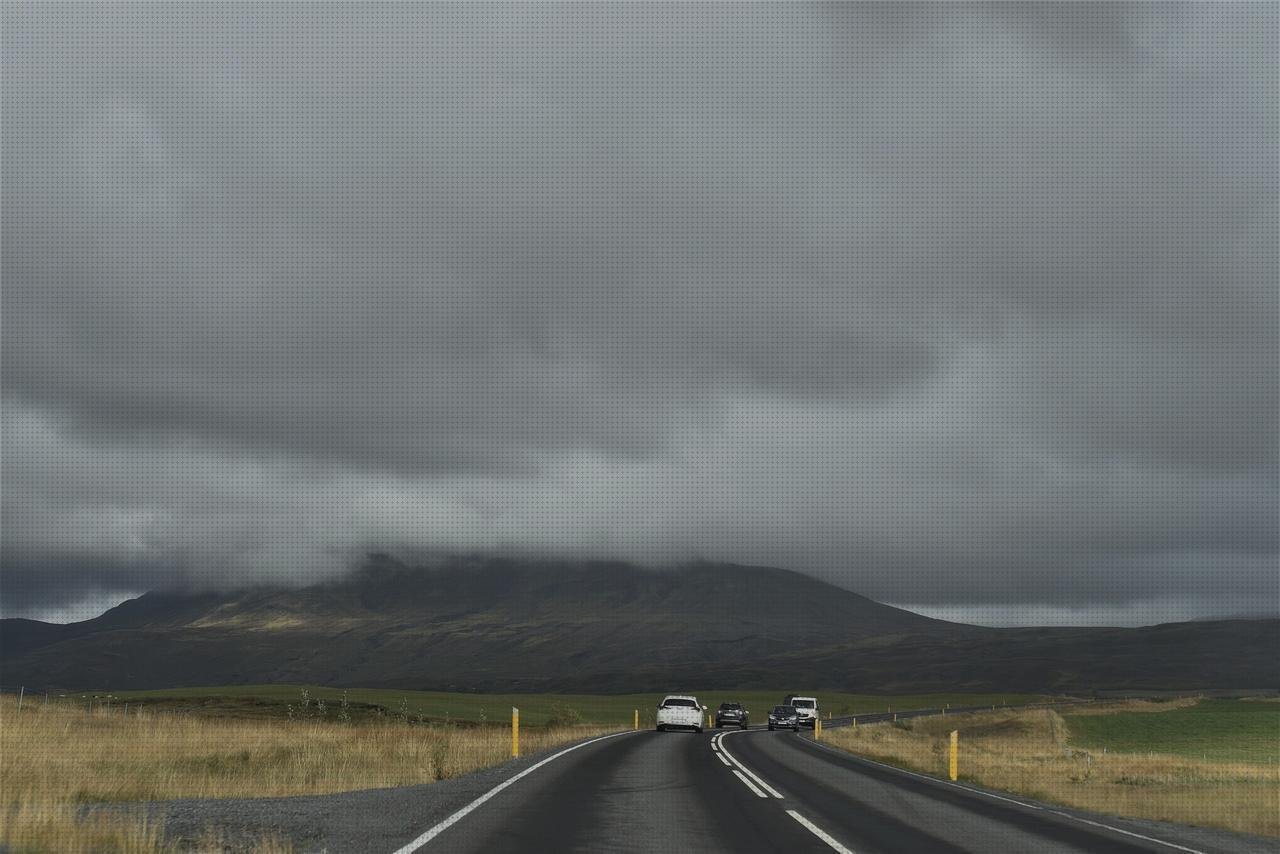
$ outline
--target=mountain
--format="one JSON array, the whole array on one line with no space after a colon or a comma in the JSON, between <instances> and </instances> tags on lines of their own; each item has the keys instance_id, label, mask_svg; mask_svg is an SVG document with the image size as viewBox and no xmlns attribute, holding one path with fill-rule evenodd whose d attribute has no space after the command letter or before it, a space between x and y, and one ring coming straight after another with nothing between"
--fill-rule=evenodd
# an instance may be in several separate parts
<instances>
[{"instance_id":1,"label":"mountain","mask_svg":"<svg viewBox=\"0 0 1280 854\"><path fill-rule=\"evenodd\" d=\"M945 622L891 607L803 575L772 568L703 563L656 572L621 563L458 558L433 568L410 567L385 556L373 556L363 568L341 580L298 589L258 588L228 593L153 592L122 604L93 620L62 626L18 619L0 620L0 684L33 688L108 689L285 682L419 689L606 692L667 690L674 685L751 688L798 684L850 691L1180 689L1280 686L1280 620L1199 622L1135 629L992 629Z\"/></svg>"}]
</instances>

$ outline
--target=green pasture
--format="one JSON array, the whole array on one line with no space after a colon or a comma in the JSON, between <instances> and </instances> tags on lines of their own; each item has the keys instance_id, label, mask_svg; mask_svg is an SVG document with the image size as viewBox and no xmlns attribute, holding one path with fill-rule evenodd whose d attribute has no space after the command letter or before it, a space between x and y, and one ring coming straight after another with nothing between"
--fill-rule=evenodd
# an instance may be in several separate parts
<instances>
[{"instance_id":1,"label":"green pasture","mask_svg":"<svg viewBox=\"0 0 1280 854\"><path fill-rule=\"evenodd\" d=\"M1206 699L1193 706L1162 712L1120 712L1102 715L1063 715L1071 733L1071 744L1092 749L1126 753L1165 753L1197 758L1280 764L1280 702L1224 699Z\"/></svg>"}]
</instances>

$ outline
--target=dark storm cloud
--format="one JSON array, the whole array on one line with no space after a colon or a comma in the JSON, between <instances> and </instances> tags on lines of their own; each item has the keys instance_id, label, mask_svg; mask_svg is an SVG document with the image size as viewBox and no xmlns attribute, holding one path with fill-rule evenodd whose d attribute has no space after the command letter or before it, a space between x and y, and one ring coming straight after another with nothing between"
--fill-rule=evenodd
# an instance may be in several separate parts
<instances>
[{"instance_id":1,"label":"dark storm cloud","mask_svg":"<svg viewBox=\"0 0 1280 854\"><path fill-rule=\"evenodd\" d=\"M1214 613L1277 597L1276 16L1274 6L593 6L6 7L3 42L4 563L6 611L172 582L227 584L335 573L363 550L506 549L623 556L661 564L695 556L788 565L891 601L1087 607L1164 600L1180 613Z\"/></svg>"}]
</instances>

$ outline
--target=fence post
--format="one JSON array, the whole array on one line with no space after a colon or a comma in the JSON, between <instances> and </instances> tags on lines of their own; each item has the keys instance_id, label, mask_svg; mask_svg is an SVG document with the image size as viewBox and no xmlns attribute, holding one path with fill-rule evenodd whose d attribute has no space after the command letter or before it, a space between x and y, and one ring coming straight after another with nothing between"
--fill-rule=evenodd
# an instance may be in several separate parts
<instances>
[{"instance_id":1,"label":"fence post","mask_svg":"<svg viewBox=\"0 0 1280 854\"><path fill-rule=\"evenodd\" d=\"M512 707L511 737L512 739L512 757L519 758L519 711L517 707Z\"/></svg>"},{"instance_id":2,"label":"fence post","mask_svg":"<svg viewBox=\"0 0 1280 854\"><path fill-rule=\"evenodd\" d=\"M958 778L958 730L953 730L950 734L949 767L949 779L955 782Z\"/></svg>"},{"instance_id":3,"label":"fence post","mask_svg":"<svg viewBox=\"0 0 1280 854\"><path fill-rule=\"evenodd\" d=\"M20 687L20 691L17 702L17 711L20 712L23 704L23 699L25 691L25 686Z\"/></svg>"},{"instance_id":4,"label":"fence post","mask_svg":"<svg viewBox=\"0 0 1280 854\"><path fill-rule=\"evenodd\" d=\"M633 729L638 731L639 727L639 723L638 708L633 711Z\"/></svg>"}]
</instances>

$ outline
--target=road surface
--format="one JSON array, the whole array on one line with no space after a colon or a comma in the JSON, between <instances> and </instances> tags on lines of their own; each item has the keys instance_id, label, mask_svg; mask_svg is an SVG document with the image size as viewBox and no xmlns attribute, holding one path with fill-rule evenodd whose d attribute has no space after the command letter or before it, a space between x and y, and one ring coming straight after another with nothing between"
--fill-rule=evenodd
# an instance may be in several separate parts
<instances>
[{"instance_id":1,"label":"road surface","mask_svg":"<svg viewBox=\"0 0 1280 854\"><path fill-rule=\"evenodd\" d=\"M864 760L813 742L811 734L755 730L702 733L628 733L581 744L534 765L407 840L398 852L630 852L833 852L1101 852L1229 852L1274 850L1274 842L1211 830L1118 819L1053 807L917 775Z\"/></svg>"}]
</instances>

